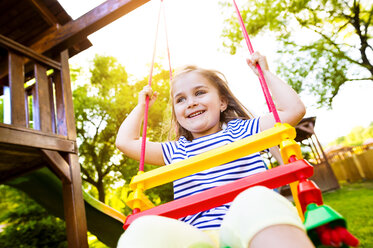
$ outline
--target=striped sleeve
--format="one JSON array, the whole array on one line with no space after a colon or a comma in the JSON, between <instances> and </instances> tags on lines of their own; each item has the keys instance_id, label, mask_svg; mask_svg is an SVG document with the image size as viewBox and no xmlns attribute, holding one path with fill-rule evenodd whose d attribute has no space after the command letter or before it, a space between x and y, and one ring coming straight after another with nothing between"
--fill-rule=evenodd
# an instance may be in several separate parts
<instances>
[{"instance_id":1,"label":"striped sleeve","mask_svg":"<svg viewBox=\"0 0 373 248\"><path fill-rule=\"evenodd\" d=\"M172 142L167 142L161 143L162 150L164 162L165 162L165 165L168 165L172 163L172 159L175 153L176 149L176 142L174 141L170 141Z\"/></svg>"},{"instance_id":2,"label":"striped sleeve","mask_svg":"<svg viewBox=\"0 0 373 248\"><path fill-rule=\"evenodd\" d=\"M254 119L250 119L252 122L252 128L251 128L249 136L252 135L256 134L261 132L260 127L260 117L258 117ZM269 149L265 149L265 150L262 151L264 152L269 152Z\"/></svg>"},{"instance_id":3,"label":"striped sleeve","mask_svg":"<svg viewBox=\"0 0 373 248\"><path fill-rule=\"evenodd\" d=\"M259 123L259 118L256 118L252 119L245 120L239 119L237 119L228 123L228 127L234 136L238 136L241 138L245 138L258 133L260 132Z\"/></svg>"}]
</instances>

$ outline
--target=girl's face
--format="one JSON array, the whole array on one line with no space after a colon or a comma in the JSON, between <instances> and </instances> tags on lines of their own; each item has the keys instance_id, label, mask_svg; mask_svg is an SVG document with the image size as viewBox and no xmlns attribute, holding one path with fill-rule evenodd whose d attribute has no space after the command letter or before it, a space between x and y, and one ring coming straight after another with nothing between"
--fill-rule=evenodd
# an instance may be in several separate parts
<instances>
[{"instance_id":1,"label":"girl's face","mask_svg":"<svg viewBox=\"0 0 373 248\"><path fill-rule=\"evenodd\" d=\"M220 113L227 108L227 101L220 96L217 88L205 78L197 72L190 72L180 76L180 78L174 82L172 91L174 111L177 121L183 128L191 132L193 138L197 138L220 131L221 130L220 123Z\"/></svg>"}]
</instances>

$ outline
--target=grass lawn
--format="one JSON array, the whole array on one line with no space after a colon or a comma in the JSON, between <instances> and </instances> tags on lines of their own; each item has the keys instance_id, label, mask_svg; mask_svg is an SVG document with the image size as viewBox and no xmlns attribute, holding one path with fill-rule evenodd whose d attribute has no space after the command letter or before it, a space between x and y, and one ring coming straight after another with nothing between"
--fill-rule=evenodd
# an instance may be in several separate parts
<instances>
[{"instance_id":1,"label":"grass lawn","mask_svg":"<svg viewBox=\"0 0 373 248\"><path fill-rule=\"evenodd\" d=\"M341 189L331 192L323 193L323 199L325 204L328 205L338 212L343 216L347 223L348 230L360 240L360 248L373 248L373 181L362 182L342 185Z\"/></svg>"}]
</instances>

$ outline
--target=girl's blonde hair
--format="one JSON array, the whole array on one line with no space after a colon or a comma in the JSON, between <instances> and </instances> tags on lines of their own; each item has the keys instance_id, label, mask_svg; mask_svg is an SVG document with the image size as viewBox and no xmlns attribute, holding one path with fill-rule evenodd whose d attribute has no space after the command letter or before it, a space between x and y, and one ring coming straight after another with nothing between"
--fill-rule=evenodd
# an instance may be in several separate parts
<instances>
[{"instance_id":1,"label":"girl's blonde hair","mask_svg":"<svg viewBox=\"0 0 373 248\"><path fill-rule=\"evenodd\" d=\"M236 119L249 119L254 117L244 106L233 94L229 88L227 81L225 77L221 72L214 70L210 70L191 65L183 67L180 71L179 70L176 74L171 83L171 103L172 107L171 130L174 131L169 133L169 139L179 139L182 135L189 141L193 140L192 133L182 127L177 121L174 109L174 101L172 93L174 83L179 79L185 75L193 72L198 73L206 79L218 90L220 97L221 97L227 100L227 108L220 115L220 124L227 123L231 120Z\"/></svg>"}]
</instances>

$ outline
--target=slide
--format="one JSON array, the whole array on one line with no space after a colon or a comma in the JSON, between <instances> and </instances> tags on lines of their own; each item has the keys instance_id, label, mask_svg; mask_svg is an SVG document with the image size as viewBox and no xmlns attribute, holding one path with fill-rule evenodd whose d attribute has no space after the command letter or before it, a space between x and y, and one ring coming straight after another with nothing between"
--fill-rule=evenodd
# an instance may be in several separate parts
<instances>
[{"instance_id":1,"label":"slide","mask_svg":"<svg viewBox=\"0 0 373 248\"><path fill-rule=\"evenodd\" d=\"M32 172L4 183L23 191L46 209L50 213L62 219L64 218L63 200L62 191L62 183L47 167ZM102 203L83 191L83 195L85 202L85 206L87 222L87 228L92 234L96 235L99 240L110 247L115 247L120 236L124 231L122 227L125 216L116 210Z\"/></svg>"}]
</instances>

